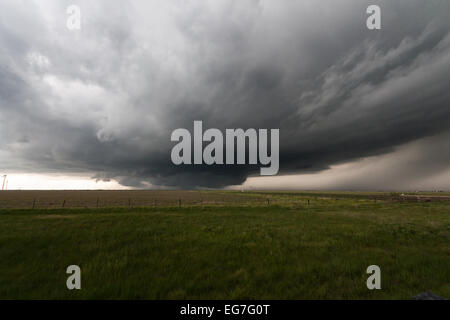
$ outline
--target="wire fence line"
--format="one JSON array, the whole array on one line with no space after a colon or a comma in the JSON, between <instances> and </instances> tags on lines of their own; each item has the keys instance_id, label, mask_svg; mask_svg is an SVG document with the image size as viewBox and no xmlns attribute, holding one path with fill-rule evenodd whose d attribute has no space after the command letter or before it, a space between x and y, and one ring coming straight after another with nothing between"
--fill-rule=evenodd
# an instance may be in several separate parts
<instances>
[{"instance_id":1,"label":"wire fence line","mask_svg":"<svg viewBox=\"0 0 450 320\"><path fill-rule=\"evenodd\" d=\"M175 191L10 191L0 193L0 209L35 209L68 208L97 208L120 207L165 207L202 206L218 206L222 205L237 206L301 205L337 205L341 202L348 200L359 202L361 205L382 202L410 202L449 201L450 197L444 196L436 197L369 195L352 197L347 194L342 196L331 194L309 194L254 192L255 193L226 192Z\"/></svg>"},{"instance_id":2,"label":"wire fence line","mask_svg":"<svg viewBox=\"0 0 450 320\"><path fill-rule=\"evenodd\" d=\"M170 207L197 206L231 205L236 206L243 205L272 205L277 203L270 199L221 199L209 200L197 199L182 199L182 198L175 200L159 199L137 200L132 198L119 200L115 199L100 199L97 201L73 200L75 199L58 201L37 198L26 201L20 201L20 203L13 203L9 201L0 200L0 209L40 209L63 208L97 208L120 207Z\"/></svg>"},{"instance_id":3,"label":"wire fence line","mask_svg":"<svg viewBox=\"0 0 450 320\"><path fill-rule=\"evenodd\" d=\"M225 205L255 205L270 204L270 199L266 196L248 196L237 193L217 192L179 191L131 191L127 192L119 191L92 191L88 192L76 191L63 191L59 192L45 191L17 191L17 192L0 193L0 209L11 209L15 208L19 209L72 208L94 208L117 207L150 207L173 206Z\"/></svg>"}]
</instances>

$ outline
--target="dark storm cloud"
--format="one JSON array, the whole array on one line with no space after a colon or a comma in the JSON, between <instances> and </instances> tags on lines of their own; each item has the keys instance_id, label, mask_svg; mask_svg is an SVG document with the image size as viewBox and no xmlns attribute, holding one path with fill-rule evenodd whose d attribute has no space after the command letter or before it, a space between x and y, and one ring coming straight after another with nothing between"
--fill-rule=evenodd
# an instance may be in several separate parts
<instances>
[{"instance_id":1,"label":"dark storm cloud","mask_svg":"<svg viewBox=\"0 0 450 320\"><path fill-rule=\"evenodd\" d=\"M14 1L3 1L0 24L0 132L2 145L0 155L5 168L33 172L93 172L96 179L115 179L124 185L145 187L149 184L182 187L218 187L242 183L250 175L258 173L260 166L174 166L170 160L170 133L179 127L192 130L193 120L202 120L205 128L280 128L280 173L295 173L321 170L335 164L392 151L399 145L448 130L450 121L450 25L448 1L330 1L249 1L129 1L113 5L106 1L40 1L21 7ZM366 11L368 4L379 4L382 9L382 31L368 31L365 25ZM82 9L82 30L70 32L65 26L66 6L73 3ZM426 159L438 159L437 154Z\"/></svg>"}]
</instances>

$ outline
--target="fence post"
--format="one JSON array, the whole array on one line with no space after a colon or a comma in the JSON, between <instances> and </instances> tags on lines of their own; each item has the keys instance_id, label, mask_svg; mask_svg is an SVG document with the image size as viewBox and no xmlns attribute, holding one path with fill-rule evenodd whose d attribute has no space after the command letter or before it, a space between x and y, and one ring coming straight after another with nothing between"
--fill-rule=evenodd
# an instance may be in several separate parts
<instances>
[{"instance_id":1,"label":"fence post","mask_svg":"<svg viewBox=\"0 0 450 320\"><path fill-rule=\"evenodd\" d=\"M268 207L270 204L270 200L271 199L267 198L267 203Z\"/></svg>"},{"instance_id":2,"label":"fence post","mask_svg":"<svg viewBox=\"0 0 450 320\"><path fill-rule=\"evenodd\" d=\"M181 199L179 199L179 207L181 207Z\"/></svg>"},{"instance_id":3,"label":"fence post","mask_svg":"<svg viewBox=\"0 0 450 320\"><path fill-rule=\"evenodd\" d=\"M128 202L128 206L131 207L131 200L129 197Z\"/></svg>"},{"instance_id":4,"label":"fence post","mask_svg":"<svg viewBox=\"0 0 450 320\"><path fill-rule=\"evenodd\" d=\"M33 202L32 209L36 208L35 207L35 204L36 200L34 197Z\"/></svg>"},{"instance_id":5,"label":"fence post","mask_svg":"<svg viewBox=\"0 0 450 320\"><path fill-rule=\"evenodd\" d=\"M64 200L62 204L62 208L66 207L65 206L66 200Z\"/></svg>"},{"instance_id":6,"label":"fence post","mask_svg":"<svg viewBox=\"0 0 450 320\"><path fill-rule=\"evenodd\" d=\"M96 206L98 209L99 205L99 197L97 197Z\"/></svg>"}]
</instances>

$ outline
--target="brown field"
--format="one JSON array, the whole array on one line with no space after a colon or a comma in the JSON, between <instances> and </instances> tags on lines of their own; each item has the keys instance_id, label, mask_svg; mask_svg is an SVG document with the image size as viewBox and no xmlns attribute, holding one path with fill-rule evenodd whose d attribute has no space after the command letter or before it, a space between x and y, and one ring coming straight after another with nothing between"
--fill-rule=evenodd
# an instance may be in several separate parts
<instances>
[{"instance_id":1,"label":"brown field","mask_svg":"<svg viewBox=\"0 0 450 320\"><path fill-rule=\"evenodd\" d=\"M414 194L408 194L377 192L342 192L282 191L275 192L263 191L250 191L246 192L228 191L166 191L144 190L109 191L103 190L88 190L86 191L8 191L0 192L0 209L55 208L81 208L126 207L179 206L206 205L258 205L295 203L295 201L305 202L316 198L329 199L349 198L393 201L450 201L450 196L446 195Z\"/></svg>"},{"instance_id":2,"label":"brown field","mask_svg":"<svg viewBox=\"0 0 450 320\"><path fill-rule=\"evenodd\" d=\"M247 195L231 192L219 191L215 192L207 191L159 191L141 190L111 191L92 190L88 191L10 191L0 192L0 209L27 208L74 208L131 207L169 206L200 205L204 205L247 204L255 205L266 201L267 196L251 194Z\"/></svg>"}]
</instances>

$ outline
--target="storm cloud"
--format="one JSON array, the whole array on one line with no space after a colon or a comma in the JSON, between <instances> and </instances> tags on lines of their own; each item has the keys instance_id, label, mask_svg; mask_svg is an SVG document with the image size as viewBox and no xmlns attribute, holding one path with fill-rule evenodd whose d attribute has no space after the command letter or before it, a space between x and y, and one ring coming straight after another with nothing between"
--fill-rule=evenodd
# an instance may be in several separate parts
<instances>
[{"instance_id":1,"label":"storm cloud","mask_svg":"<svg viewBox=\"0 0 450 320\"><path fill-rule=\"evenodd\" d=\"M260 166L175 166L170 161L171 132L179 127L192 130L193 120L202 120L205 128L280 128L280 175L317 172L339 164L396 152L400 146L419 141L417 149L428 153L407 167L398 178L408 182L408 173L419 170L429 177L448 170L449 151L444 148L450 127L450 1L400 0L396 1L322 0L274 1L270 0L124 1L113 4L109 1L31 1L1 0L0 20L0 160L4 169L25 172L90 172L94 179L114 179L127 186L218 187L241 184L250 176L258 174ZM373 31L366 29L366 8L371 4L380 5L382 12L382 30ZM72 3L81 7L81 30L71 30L66 27L66 8ZM405 158L398 156L391 161L405 162ZM382 189L383 179L376 180Z\"/></svg>"}]
</instances>

